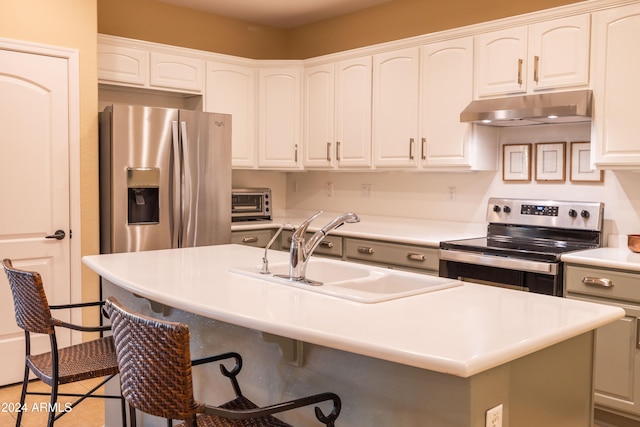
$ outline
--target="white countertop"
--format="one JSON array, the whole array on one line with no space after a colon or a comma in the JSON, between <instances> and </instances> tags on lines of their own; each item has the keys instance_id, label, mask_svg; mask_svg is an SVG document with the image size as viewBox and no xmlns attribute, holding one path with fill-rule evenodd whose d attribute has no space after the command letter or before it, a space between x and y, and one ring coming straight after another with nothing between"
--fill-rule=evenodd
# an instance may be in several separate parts
<instances>
[{"instance_id":1,"label":"white countertop","mask_svg":"<svg viewBox=\"0 0 640 427\"><path fill-rule=\"evenodd\" d=\"M568 253L562 256L562 262L598 267L623 269L626 270L640 272L640 253L634 253L626 247L607 247Z\"/></svg>"},{"instance_id":2,"label":"white countertop","mask_svg":"<svg viewBox=\"0 0 640 427\"><path fill-rule=\"evenodd\" d=\"M263 249L234 245L89 256L82 260L100 275L119 287L164 304L210 318L315 344L461 377L468 377L555 344L621 318L625 313L619 308L548 296L466 283L454 288L373 304L363 304L288 286L230 273L230 268L258 266L263 254ZM269 251L270 263L288 261L288 252Z\"/></svg>"},{"instance_id":3,"label":"white countertop","mask_svg":"<svg viewBox=\"0 0 640 427\"><path fill-rule=\"evenodd\" d=\"M349 237L388 241L427 246L438 247L441 241L485 236L487 232L487 224L429 220L409 218L377 216L373 215L359 215L361 221L357 223L347 224L331 232L331 234ZM288 210L275 215L271 222L232 222L232 230L237 231L267 228L278 228L284 223L297 227L314 213L313 212ZM310 224L308 231L315 231L321 228L332 219L340 214L335 212L324 212Z\"/></svg>"}]
</instances>

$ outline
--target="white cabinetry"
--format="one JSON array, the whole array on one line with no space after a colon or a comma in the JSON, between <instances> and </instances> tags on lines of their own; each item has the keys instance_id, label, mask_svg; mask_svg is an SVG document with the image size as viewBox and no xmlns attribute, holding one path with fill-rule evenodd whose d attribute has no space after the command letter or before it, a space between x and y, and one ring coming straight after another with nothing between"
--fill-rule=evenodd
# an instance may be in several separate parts
<instances>
[{"instance_id":1,"label":"white cabinetry","mask_svg":"<svg viewBox=\"0 0 640 427\"><path fill-rule=\"evenodd\" d=\"M188 50L174 47L160 47L143 42L100 35L97 44L98 78L100 83L114 84L192 93L201 93L204 88L204 77L205 71L204 60L196 55L188 56Z\"/></svg>"},{"instance_id":2,"label":"white cabinetry","mask_svg":"<svg viewBox=\"0 0 640 427\"><path fill-rule=\"evenodd\" d=\"M473 125L459 122L459 114L473 98L473 37L466 37L425 45L421 51L421 88L422 92L421 125L421 167L426 168L460 170L496 169L496 149L497 143L495 138L480 138Z\"/></svg>"},{"instance_id":3,"label":"white cabinetry","mask_svg":"<svg viewBox=\"0 0 640 427\"><path fill-rule=\"evenodd\" d=\"M103 43L99 42L97 47L98 77L99 81L103 83L112 83L136 85L143 86L148 85L149 65L149 55L146 50L123 46L115 44Z\"/></svg>"},{"instance_id":4,"label":"white cabinetry","mask_svg":"<svg viewBox=\"0 0 640 427\"><path fill-rule=\"evenodd\" d=\"M477 35L475 39L476 57L475 69L476 97L523 93L530 91L588 85L589 81L589 57L590 15L584 14L539 23L527 26L505 29Z\"/></svg>"},{"instance_id":5,"label":"white cabinetry","mask_svg":"<svg viewBox=\"0 0 640 427\"><path fill-rule=\"evenodd\" d=\"M374 166L379 167L393 167L412 168L418 165L417 145L418 133L419 87L419 48L415 47L374 55L373 78L373 140Z\"/></svg>"},{"instance_id":6,"label":"white cabinetry","mask_svg":"<svg viewBox=\"0 0 640 427\"><path fill-rule=\"evenodd\" d=\"M179 55L154 52L150 52L150 77L149 82L150 86L199 92L204 88L204 61L200 59Z\"/></svg>"},{"instance_id":7,"label":"white cabinetry","mask_svg":"<svg viewBox=\"0 0 640 427\"><path fill-rule=\"evenodd\" d=\"M566 265L565 270L565 281L568 297L622 307L626 313L625 317L611 324L597 329L597 336L595 374L595 403L597 407L640 416L640 346L639 340L640 308L640 298L637 291L640 275L634 272L574 265Z\"/></svg>"},{"instance_id":8,"label":"white cabinetry","mask_svg":"<svg viewBox=\"0 0 640 427\"><path fill-rule=\"evenodd\" d=\"M303 120L304 136L304 167L332 168L335 164L335 99L335 65L331 63L304 68L304 116Z\"/></svg>"},{"instance_id":9,"label":"white cabinetry","mask_svg":"<svg viewBox=\"0 0 640 427\"><path fill-rule=\"evenodd\" d=\"M636 117L637 105L640 98L640 4L636 3L622 7L598 12L593 14L593 66L594 74L593 78L594 106L595 113L592 129L592 158L596 167L607 169L640 169L640 144L637 139L640 134L640 122Z\"/></svg>"},{"instance_id":10,"label":"white cabinetry","mask_svg":"<svg viewBox=\"0 0 640 427\"><path fill-rule=\"evenodd\" d=\"M256 105L257 101L256 86L256 71L255 67L216 61L208 61L206 67L206 84L205 111L232 114L232 166L236 168L252 168L256 166L257 129L256 124Z\"/></svg>"},{"instance_id":11,"label":"white cabinetry","mask_svg":"<svg viewBox=\"0 0 640 427\"><path fill-rule=\"evenodd\" d=\"M371 56L308 67L305 69L304 144L304 167L309 168L359 168L371 166L371 97L372 63Z\"/></svg>"},{"instance_id":12,"label":"white cabinetry","mask_svg":"<svg viewBox=\"0 0 640 427\"><path fill-rule=\"evenodd\" d=\"M301 141L302 82L301 84L302 71L301 67L284 67L280 68L263 68L259 70L258 131L258 166L262 168L289 169L300 169L302 164L301 157L302 150Z\"/></svg>"}]
</instances>

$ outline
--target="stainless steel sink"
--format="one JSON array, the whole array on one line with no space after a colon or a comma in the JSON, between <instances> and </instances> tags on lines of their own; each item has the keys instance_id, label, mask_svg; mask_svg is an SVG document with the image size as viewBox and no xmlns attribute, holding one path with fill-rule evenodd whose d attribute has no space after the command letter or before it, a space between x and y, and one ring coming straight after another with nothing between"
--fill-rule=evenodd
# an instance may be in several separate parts
<instances>
[{"instance_id":1,"label":"stainless steel sink","mask_svg":"<svg viewBox=\"0 0 640 427\"><path fill-rule=\"evenodd\" d=\"M365 303L376 303L459 286L463 283L456 280L382 268L347 262L320 258L311 258L308 264L307 271L307 277L312 280L322 282L322 286L313 286L276 276L289 274L289 262L269 264L271 274L260 274L260 266L246 268L240 267L229 270L233 273L307 290L349 300Z\"/></svg>"}]
</instances>

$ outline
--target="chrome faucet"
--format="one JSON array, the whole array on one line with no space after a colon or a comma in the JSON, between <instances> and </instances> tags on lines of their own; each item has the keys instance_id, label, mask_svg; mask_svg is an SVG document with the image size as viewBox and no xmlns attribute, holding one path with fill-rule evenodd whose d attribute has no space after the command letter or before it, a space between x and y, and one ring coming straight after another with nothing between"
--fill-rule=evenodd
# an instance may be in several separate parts
<instances>
[{"instance_id":1,"label":"chrome faucet","mask_svg":"<svg viewBox=\"0 0 640 427\"><path fill-rule=\"evenodd\" d=\"M335 218L318 231L306 242L306 231L310 223L324 212L320 210L303 222L295 231L292 236L290 251L290 262L289 275L288 279L313 285L321 285L322 283L306 279L306 269L308 261L313 252L323 239L326 236L332 231L346 223L358 223L360 220L356 214L349 212L341 215Z\"/></svg>"}]
</instances>

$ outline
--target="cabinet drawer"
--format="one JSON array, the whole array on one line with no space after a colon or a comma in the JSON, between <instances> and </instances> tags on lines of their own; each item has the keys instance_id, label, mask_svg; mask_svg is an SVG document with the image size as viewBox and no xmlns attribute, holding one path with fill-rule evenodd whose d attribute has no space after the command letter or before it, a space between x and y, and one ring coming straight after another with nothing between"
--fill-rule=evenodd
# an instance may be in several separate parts
<instances>
[{"instance_id":1,"label":"cabinet drawer","mask_svg":"<svg viewBox=\"0 0 640 427\"><path fill-rule=\"evenodd\" d=\"M319 254L340 257L343 255L343 240L341 236L329 235L322 240L314 252L315 254ZM291 241L293 232L288 230L283 230L281 237L281 249L286 251L290 250ZM308 240L314 233L306 233L306 239Z\"/></svg>"},{"instance_id":2,"label":"cabinet drawer","mask_svg":"<svg viewBox=\"0 0 640 427\"><path fill-rule=\"evenodd\" d=\"M375 263L391 265L414 268L424 270L431 270L437 272L439 264L438 254L438 250L424 247L358 239L347 238L345 241L345 254L348 259L367 261Z\"/></svg>"},{"instance_id":3,"label":"cabinet drawer","mask_svg":"<svg viewBox=\"0 0 640 427\"><path fill-rule=\"evenodd\" d=\"M571 265L565 266L565 283L566 291L570 293L578 293L613 299L640 302L640 274L616 270L584 267Z\"/></svg>"},{"instance_id":4,"label":"cabinet drawer","mask_svg":"<svg viewBox=\"0 0 640 427\"><path fill-rule=\"evenodd\" d=\"M260 230L234 231L231 237L231 243L259 247L265 247L269 241L273 237L274 230L270 229L264 229Z\"/></svg>"}]
</instances>

